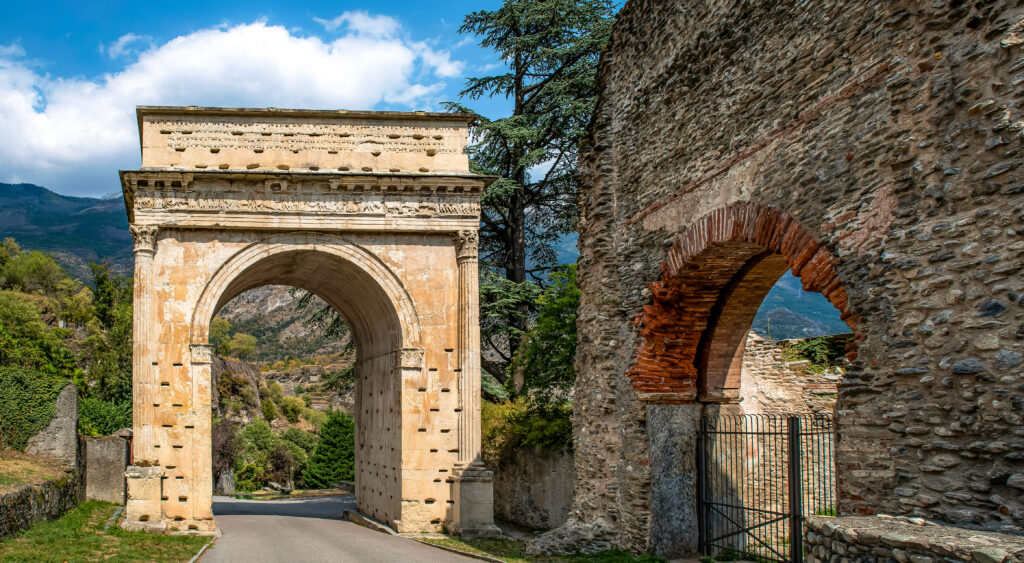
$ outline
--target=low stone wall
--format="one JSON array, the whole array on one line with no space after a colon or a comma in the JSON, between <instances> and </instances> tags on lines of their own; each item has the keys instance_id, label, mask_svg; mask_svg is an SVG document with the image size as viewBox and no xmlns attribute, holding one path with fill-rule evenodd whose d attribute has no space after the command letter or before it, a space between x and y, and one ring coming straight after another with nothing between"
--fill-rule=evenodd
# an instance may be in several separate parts
<instances>
[{"instance_id":1,"label":"low stone wall","mask_svg":"<svg viewBox=\"0 0 1024 563\"><path fill-rule=\"evenodd\" d=\"M571 508L575 470L572 452L553 450L536 451L532 448L522 448L512 458L504 461L494 469L493 495L495 517L531 529L551 529L564 523Z\"/></svg>"},{"instance_id":2,"label":"low stone wall","mask_svg":"<svg viewBox=\"0 0 1024 563\"><path fill-rule=\"evenodd\" d=\"M78 479L74 473L68 473L60 478L40 484L26 485L16 490L0 496L0 539L7 536L30 527L37 522L48 519L55 519L79 503Z\"/></svg>"},{"instance_id":3,"label":"low stone wall","mask_svg":"<svg viewBox=\"0 0 1024 563\"><path fill-rule=\"evenodd\" d=\"M125 504L125 470L128 464L129 452L128 442L117 436L83 437L85 448L85 494L87 499L101 500L118 504Z\"/></svg>"},{"instance_id":4,"label":"low stone wall","mask_svg":"<svg viewBox=\"0 0 1024 563\"><path fill-rule=\"evenodd\" d=\"M832 562L887 563L894 560L903 563L937 563L949 561L964 561L982 563L1024 563L1024 537L960 528L932 523L919 518L876 516L872 517L809 517L805 520L804 539L804 559L806 563Z\"/></svg>"}]
</instances>

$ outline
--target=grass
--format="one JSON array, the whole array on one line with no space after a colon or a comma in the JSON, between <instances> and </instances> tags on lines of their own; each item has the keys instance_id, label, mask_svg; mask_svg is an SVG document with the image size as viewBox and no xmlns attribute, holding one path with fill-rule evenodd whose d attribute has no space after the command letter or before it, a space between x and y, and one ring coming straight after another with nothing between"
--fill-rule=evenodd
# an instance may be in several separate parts
<instances>
[{"instance_id":1,"label":"grass","mask_svg":"<svg viewBox=\"0 0 1024 563\"><path fill-rule=\"evenodd\" d=\"M0 560L7 562L90 562L94 561L117 562L151 561L156 562L189 561L210 538L205 537L160 535L143 532L128 532L113 524L106 533L103 528L119 506L99 501L86 501L57 520L38 523L29 530L0 541Z\"/></svg>"},{"instance_id":2,"label":"grass","mask_svg":"<svg viewBox=\"0 0 1024 563\"><path fill-rule=\"evenodd\" d=\"M486 539L424 538L420 541L478 555L489 556L510 563L569 563L582 562L613 563L654 563L665 562L664 558L653 555L634 556L624 551L608 551L592 554L534 556L524 554L525 544L522 540L500 539Z\"/></svg>"},{"instance_id":3,"label":"grass","mask_svg":"<svg viewBox=\"0 0 1024 563\"><path fill-rule=\"evenodd\" d=\"M54 462L38 456L10 451L2 451L0 455L0 492L6 492L23 483L37 483L63 475L63 470L55 466Z\"/></svg>"}]
</instances>

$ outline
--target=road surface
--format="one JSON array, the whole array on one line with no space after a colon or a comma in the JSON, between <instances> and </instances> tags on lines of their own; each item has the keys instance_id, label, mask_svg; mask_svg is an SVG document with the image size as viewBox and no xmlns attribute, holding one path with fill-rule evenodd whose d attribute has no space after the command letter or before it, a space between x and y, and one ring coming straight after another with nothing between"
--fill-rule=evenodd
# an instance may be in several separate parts
<instances>
[{"instance_id":1,"label":"road surface","mask_svg":"<svg viewBox=\"0 0 1024 563\"><path fill-rule=\"evenodd\" d=\"M355 508L354 495L289 500L267 501L238 500L228 497L214 497L213 510L218 526L223 534L201 557L202 563L239 562L324 562L359 563L392 562L411 563L470 562L474 560L422 544L413 540L371 530L342 519L343 510Z\"/></svg>"}]
</instances>

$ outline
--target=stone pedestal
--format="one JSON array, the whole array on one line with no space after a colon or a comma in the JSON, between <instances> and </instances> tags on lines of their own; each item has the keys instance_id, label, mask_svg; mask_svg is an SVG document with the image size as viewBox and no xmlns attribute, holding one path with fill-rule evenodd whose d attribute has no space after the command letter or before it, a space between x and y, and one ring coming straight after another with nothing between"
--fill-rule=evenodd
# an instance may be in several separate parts
<instances>
[{"instance_id":1,"label":"stone pedestal","mask_svg":"<svg viewBox=\"0 0 1024 563\"><path fill-rule=\"evenodd\" d=\"M470 467L454 470L451 479L453 506L452 517L450 523L451 531L465 537L501 537L501 531L493 523L493 475L491 471Z\"/></svg>"},{"instance_id":2,"label":"stone pedestal","mask_svg":"<svg viewBox=\"0 0 1024 563\"><path fill-rule=\"evenodd\" d=\"M131 465L125 470L126 484L128 496L122 527L129 530L143 530L155 532L166 532L166 526L161 517L161 502L163 469L157 466L141 466Z\"/></svg>"}]
</instances>

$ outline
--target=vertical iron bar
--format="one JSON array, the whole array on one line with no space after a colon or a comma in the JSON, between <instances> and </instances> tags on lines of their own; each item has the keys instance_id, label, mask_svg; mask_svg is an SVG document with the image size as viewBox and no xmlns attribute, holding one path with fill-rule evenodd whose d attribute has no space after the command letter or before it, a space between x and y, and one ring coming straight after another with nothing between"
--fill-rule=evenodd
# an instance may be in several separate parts
<instances>
[{"instance_id":1,"label":"vertical iron bar","mask_svg":"<svg viewBox=\"0 0 1024 563\"><path fill-rule=\"evenodd\" d=\"M790 515L790 563L802 563L802 528L803 514L801 485L800 454L799 442L800 438L800 417L789 417L788 422L789 448L789 481L790 505L789 509Z\"/></svg>"},{"instance_id":2,"label":"vertical iron bar","mask_svg":"<svg viewBox=\"0 0 1024 563\"><path fill-rule=\"evenodd\" d=\"M708 538L706 508L706 502L708 497L706 488L707 486L705 450L705 443L707 439L707 419L701 415L700 428L698 433L697 448L698 494L697 508L699 545L699 555L709 555L707 543Z\"/></svg>"}]
</instances>

